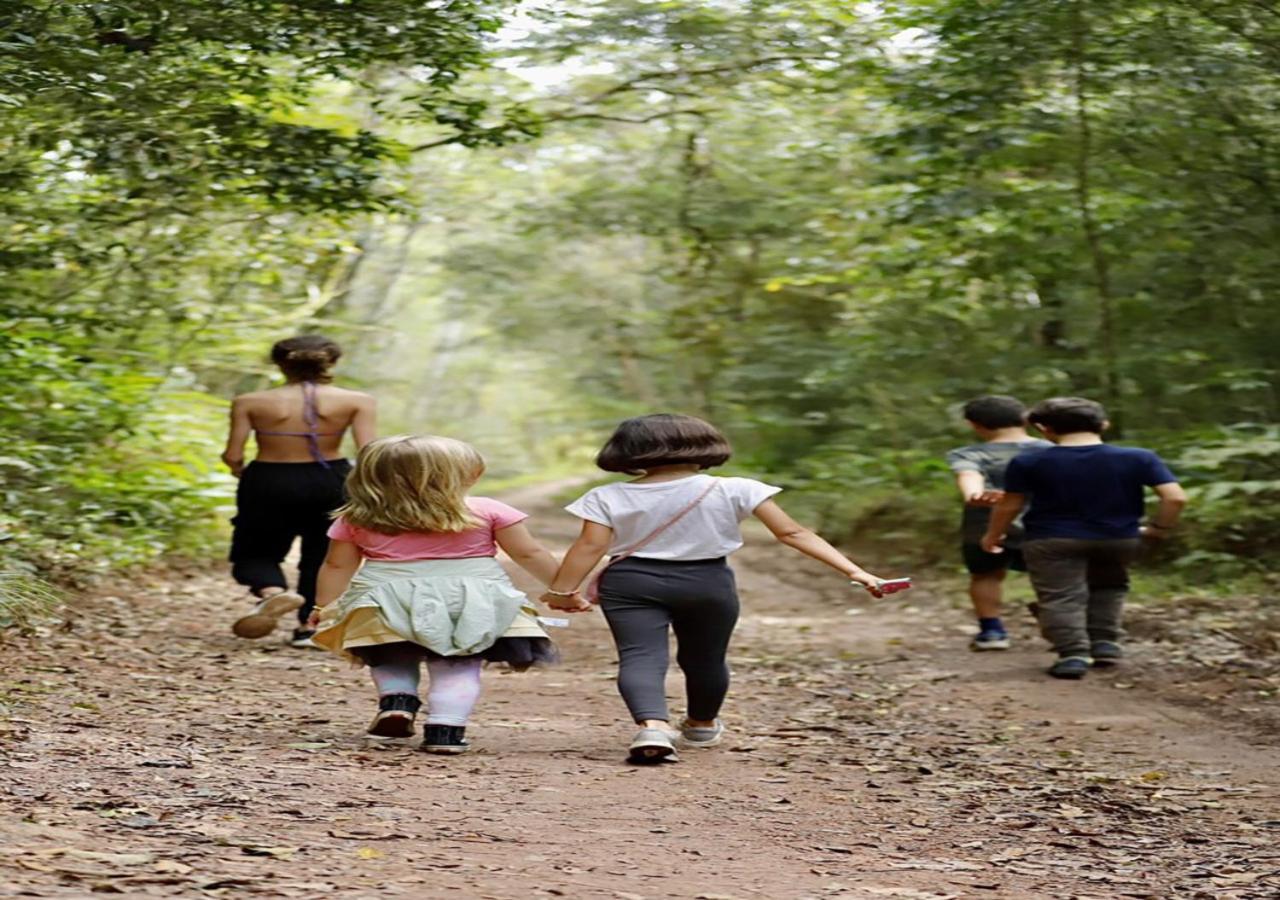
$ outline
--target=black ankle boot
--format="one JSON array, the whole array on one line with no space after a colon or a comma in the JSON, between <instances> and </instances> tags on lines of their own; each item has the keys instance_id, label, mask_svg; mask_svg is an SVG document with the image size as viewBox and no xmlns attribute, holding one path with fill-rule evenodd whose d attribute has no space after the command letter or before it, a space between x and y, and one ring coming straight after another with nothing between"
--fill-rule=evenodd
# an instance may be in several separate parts
<instances>
[{"instance_id":1,"label":"black ankle boot","mask_svg":"<svg viewBox=\"0 0 1280 900\"><path fill-rule=\"evenodd\" d=\"M419 697L409 694L390 694L379 698L379 711L367 730L370 735L397 738L411 737L414 732L414 717L421 705Z\"/></svg>"},{"instance_id":2,"label":"black ankle boot","mask_svg":"<svg viewBox=\"0 0 1280 900\"><path fill-rule=\"evenodd\" d=\"M440 754L453 755L464 753L469 749L470 744L465 738L465 727L448 725L428 724L424 726L424 737L422 749L427 752Z\"/></svg>"}]
</instances>

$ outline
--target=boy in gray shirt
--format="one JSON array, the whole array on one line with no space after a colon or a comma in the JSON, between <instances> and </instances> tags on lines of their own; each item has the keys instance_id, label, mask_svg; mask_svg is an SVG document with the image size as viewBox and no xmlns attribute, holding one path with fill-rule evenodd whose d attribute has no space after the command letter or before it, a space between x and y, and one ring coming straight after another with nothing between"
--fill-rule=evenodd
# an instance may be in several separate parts
<instances>
[{"instance_id":1,"label":"boy in gray shirt","mask_svg":"<svg viewBox=\"0 0 1280 900\"><path fill-rule=\"evenodd\" d=\"M1026 431L1024 405L1013 397L993 395L975 398L964 405L963 417L982 442L950 450L946 457L965 504L962 516L962 555L970 577L970 595L980 629L970 644L973 650L1003 650L1009 648L1009 638L1001 619L1002 585L1007 570L1027 571L1022 558L1020 528L1012 527L1003 553L986 553L979 543L987 528L992 508L1003 495L1005 471L1010 461L1025 450L1053 446L1047 441L1032 438Z\"/></svg>"}]
</instances>

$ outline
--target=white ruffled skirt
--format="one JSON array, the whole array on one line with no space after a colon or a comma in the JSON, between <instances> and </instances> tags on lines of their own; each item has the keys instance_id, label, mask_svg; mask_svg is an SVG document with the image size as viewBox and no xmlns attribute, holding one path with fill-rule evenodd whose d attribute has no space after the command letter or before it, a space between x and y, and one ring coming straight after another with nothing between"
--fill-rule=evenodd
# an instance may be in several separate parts
<instances>
[{"instance_id":1,"label":"white ruffled skirt","mask_svg":"<svg viewBox=\"0 0 1280 900\"><path fill-rule=\"evenodd\" d=\"M456 657L477 656L521 668L557 660L555 647L537 621L536 612L525 595L514 587L505 571L492 556L471 558L404 561L367 561L339 600L324 610L313 642L356 662L364 662L361 649L388 643L408 642L424 649L428 656Z\"/></svg>"}]
</instances>

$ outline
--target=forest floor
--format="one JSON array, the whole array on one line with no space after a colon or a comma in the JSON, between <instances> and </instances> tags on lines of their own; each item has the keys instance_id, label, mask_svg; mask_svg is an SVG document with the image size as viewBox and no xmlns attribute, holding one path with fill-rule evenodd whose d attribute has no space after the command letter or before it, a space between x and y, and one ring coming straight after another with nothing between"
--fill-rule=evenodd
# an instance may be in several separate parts
<instances>
[{"instance_id":1,"label":"forest floor","mask_svg":"<svg viewBox=\"0 0 1280 900\"><path fill-rule=\"evenodd\" d=\"M1161 687L1162 645L1138 641L1127 665L1073 684L1044 677L1048 657L1025 616L1015 617L1015 650L977 655L967 651L968 617L926 586L879 603L846 591L841 580L755 534L736 560L745 613L732 653L736 681L724 717L731 735L720 749L684 753L680 763L636 768L622 763L631 730L613 686L614 658L600 616L580 616L559 633L567 664L555 670L518 676L489 670L466 757L444 758L362 736L373 706L366 676L319 652L235 639L227 629L240 604L221 569L163 573L78 600L75 621L0 648L0 896L446 897L697 898L1280 898L1280 783L1273 738L1256 720L1193 707ZM546 489L510 498L539 514L536 532L567 545L572 522L553 514Z\"/></svg>"}]
</instances>

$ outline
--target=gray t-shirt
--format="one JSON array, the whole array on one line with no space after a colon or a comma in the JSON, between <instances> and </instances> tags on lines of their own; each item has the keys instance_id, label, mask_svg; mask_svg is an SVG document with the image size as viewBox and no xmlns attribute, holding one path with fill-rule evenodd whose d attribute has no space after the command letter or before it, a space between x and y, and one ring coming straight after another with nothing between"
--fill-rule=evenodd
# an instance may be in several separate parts
<instances>
[{"instance_id":1,"label":"gray t-shirt","mask_svg":"<svg viewBox=\"0 0 1280 900\"><path fill-rule=\"evenodd\" d=\"M1050 442L1039 439L1028 439L1023 441L982 443L953 449L946 454L946 461L953 472L974 471L982 474L987 489L1004 490L1004 475L1010 460L1026 450L1053 446ZM990 520L991 508L965 505L962 514L962 531L964 543L977 543L985 533ZM1006 546L1016 546L1021 540L1021 516L1010 529Z\"/></svg>"}]
</instances>

